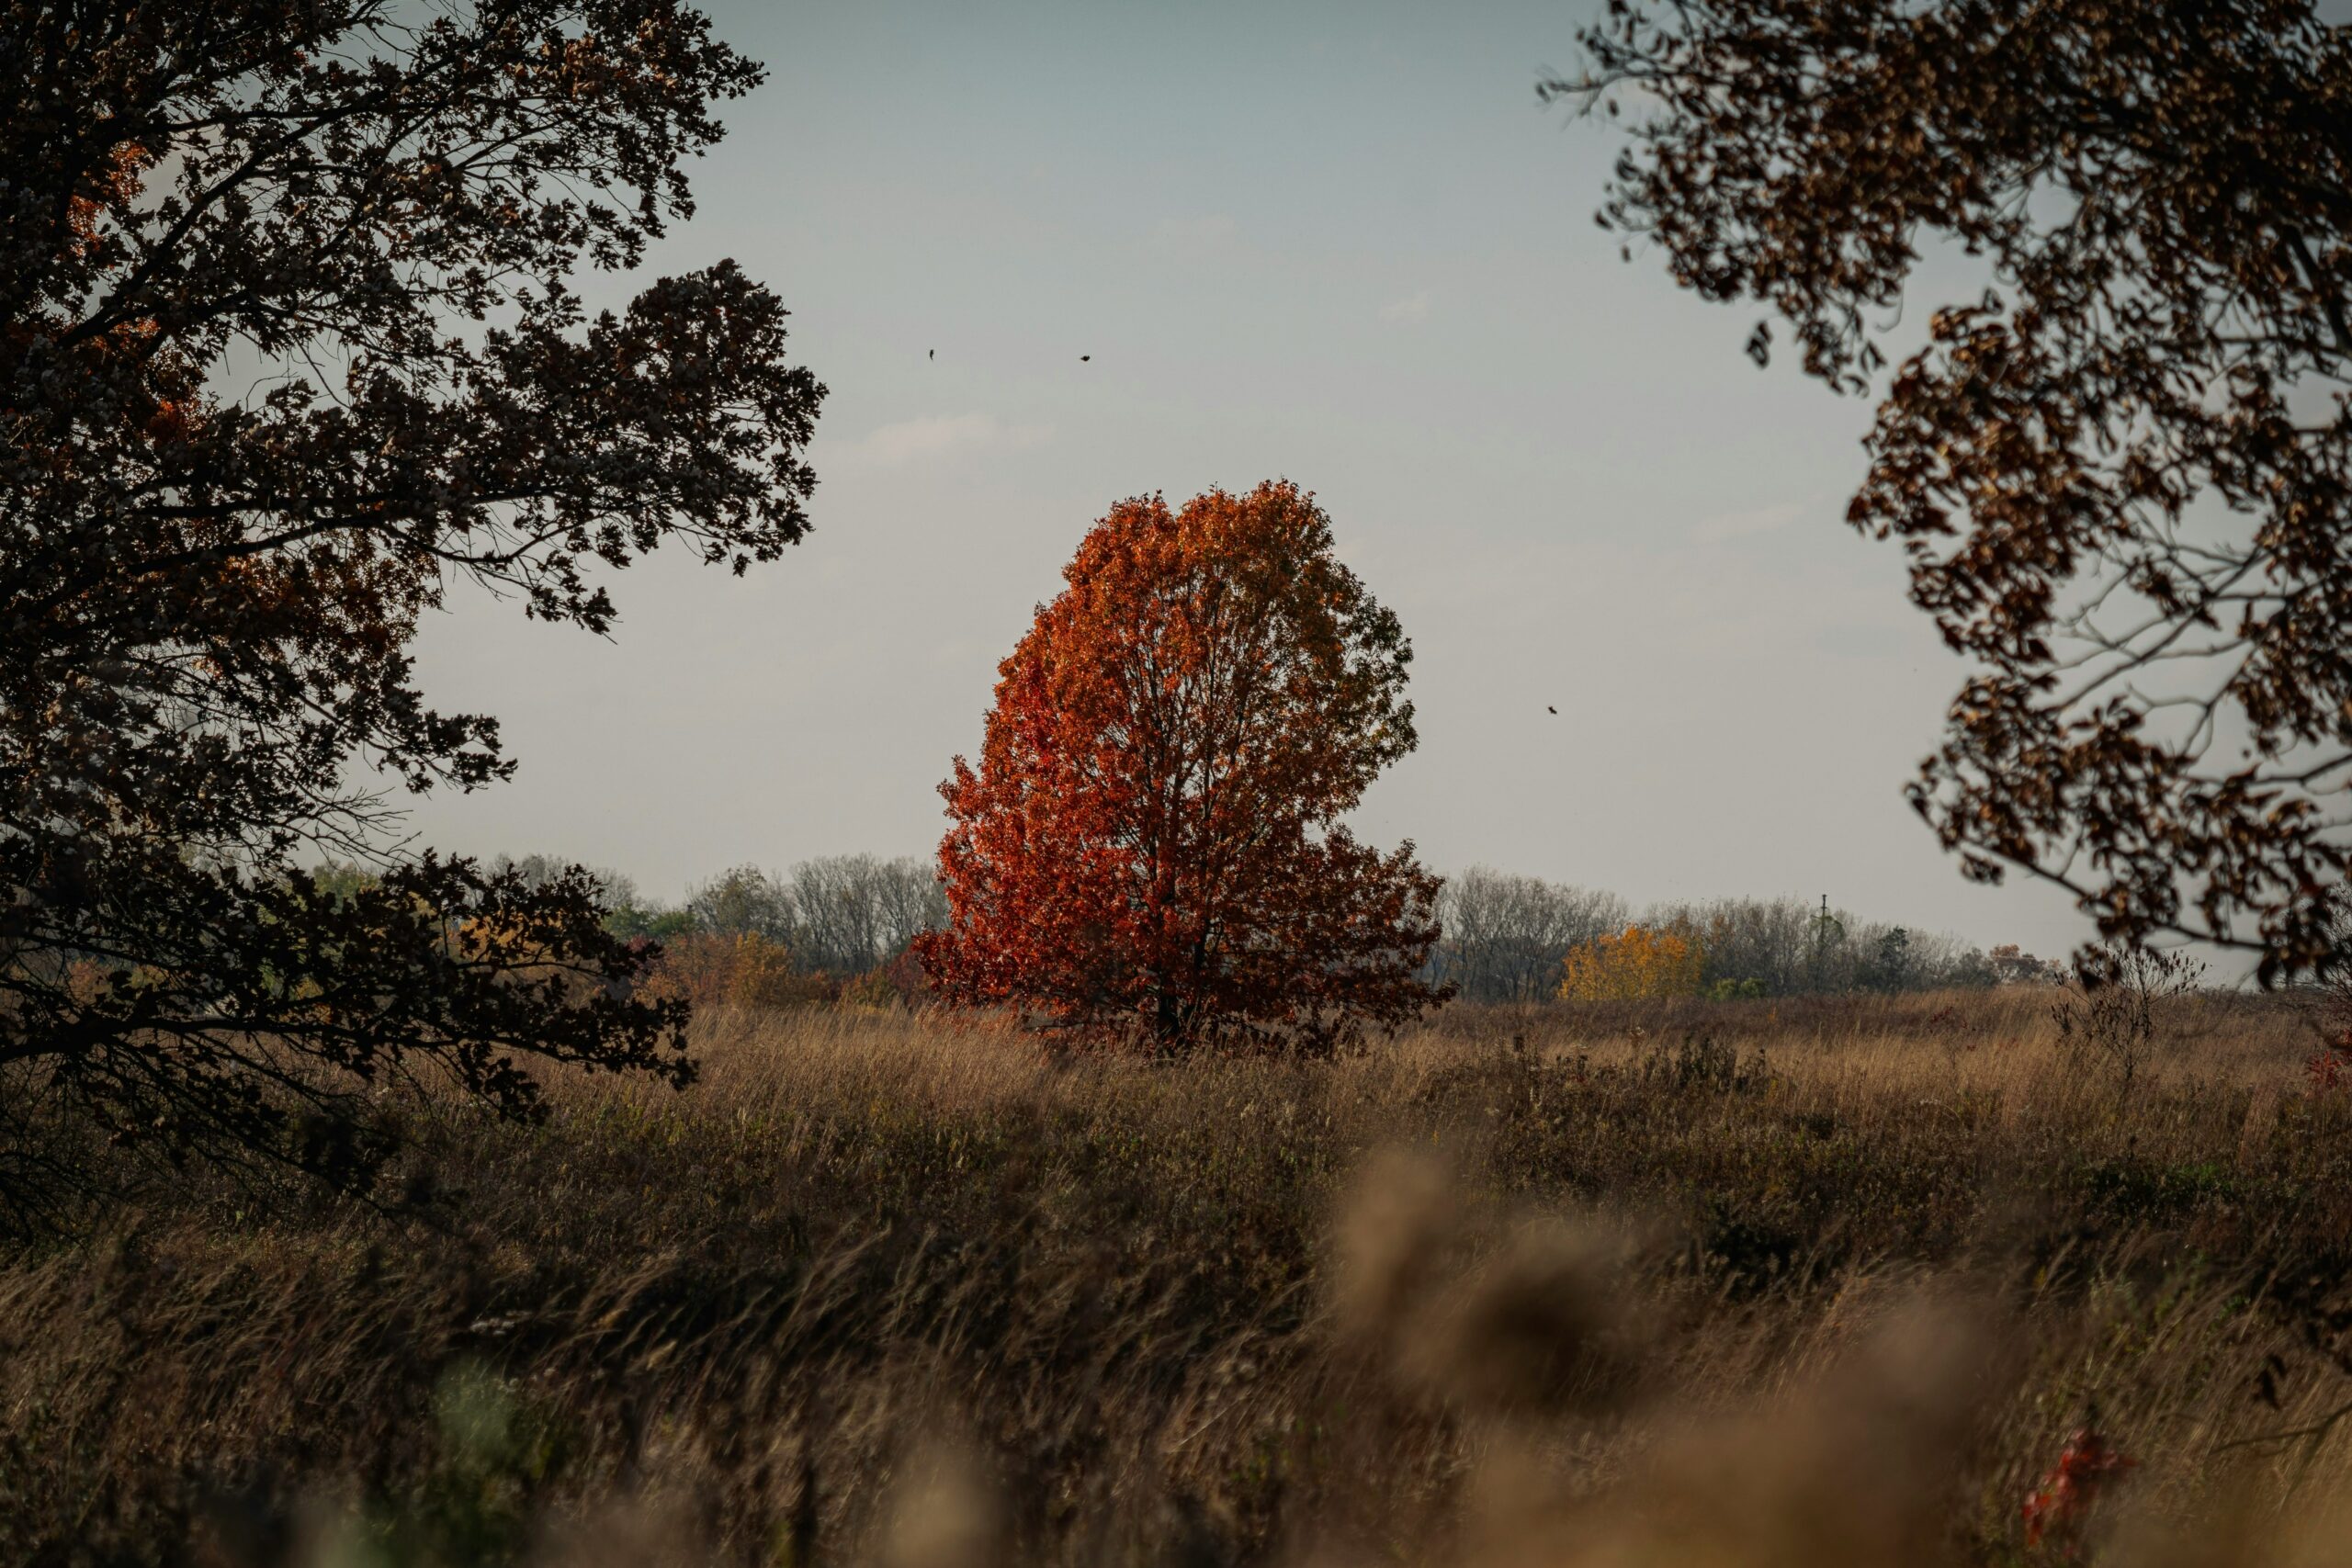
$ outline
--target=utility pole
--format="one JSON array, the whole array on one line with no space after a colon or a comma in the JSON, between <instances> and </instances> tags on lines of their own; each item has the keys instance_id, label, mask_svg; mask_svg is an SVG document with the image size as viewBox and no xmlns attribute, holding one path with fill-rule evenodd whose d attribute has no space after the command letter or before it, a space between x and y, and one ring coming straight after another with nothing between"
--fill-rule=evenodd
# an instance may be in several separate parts
<instances>
[{"instance_id":1,"label":"utility pole","mask_svg":"<svg viewBox=\"0 0 2352 1568\"><path fill-rule=\"evenodd\" d=\"M1810 977L1815 991L1825 989L1826 944L1833 931L1842 937L1842 927L1830 911L1827 894L1821 895L1821 906L1812 930Z\"/></svg>"}]
</instances>

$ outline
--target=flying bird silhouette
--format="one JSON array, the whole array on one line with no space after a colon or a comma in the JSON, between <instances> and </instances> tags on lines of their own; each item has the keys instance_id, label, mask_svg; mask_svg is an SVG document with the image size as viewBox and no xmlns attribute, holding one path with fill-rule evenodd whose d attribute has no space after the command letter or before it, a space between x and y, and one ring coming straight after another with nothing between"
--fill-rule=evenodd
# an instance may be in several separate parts
<instances>
[{"instance_id":1,"label":"flying bird silhouette","mask_svg":"<svg viewBox=\"0 0 2352 1568\"><path fill-rule=\"evenodd\" d=\"M1080 355L1082 363L1091 361L1091 354Z\"/></svg>"},{"instance_id":2,"label":"flying bird silhouette","mask_svg":"<svg viewBox=\"0 0 2352 1568\"><path fill-rule=\"evenodd\" d=\"M1547 713L1556 716L1558 711L1555 706L1547 705Z\"/></svg>"},{"instance_id":3,"label":"flying bird silhouette","mask_svg":"<svg viewBox=\"0 0 2352 1568\"><path fill-rule=\"evenodd\" d=\"M932 359L935 359L935 349L931 349L927 351L927 358Z\"/></svg>"}]
</instances>

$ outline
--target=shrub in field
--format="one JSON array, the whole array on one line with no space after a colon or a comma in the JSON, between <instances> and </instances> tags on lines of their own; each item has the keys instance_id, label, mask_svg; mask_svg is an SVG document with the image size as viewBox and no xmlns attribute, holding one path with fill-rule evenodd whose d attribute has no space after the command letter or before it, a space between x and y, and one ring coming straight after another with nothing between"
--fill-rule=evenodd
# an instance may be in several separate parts
<instances>
[{"instance_id":1,"label":"shrub in field","mask_svg":"<svg viewBox=\"0 0 2352 1568\"><path fill-rule=\"evenodd\" d=\"M2075 959L2071 984L2052 1009L2064 1054L2077 1065L2108 1073L2121 1091L2130 1090L2156 1039L2162 1004L2194 990L2204 966L2182 954L2146 949L2090 948Z\"/></svg>"},{"instance_id":2,"label":"shrub in field","mask_svg":"<svg viewBox=\"0 0 2352 1568\"><path fill-rule=\"evenodd\" d=\"M1557 995L1564 999L1580 1001L1660 999L1698 995L1703 958L1698 942L1681 935L1635 924L1572 949L1566 956Z\"/></svg>"},{"instance_id":3,"label":"shrub in field","mask_svg":"<svg viewBox=\"0 0 2352 1568\"><path fill-rule=\"evenodd\" d=\"M939 851L950 922L915 943L941 1001L956 1007L1012 1007L1041 1025L1166 1051L1205 1045L1281 1046L1319 1053L1410 1019L1447 994L1418 975L1439 932L1432 916L1440 881L1418 865L1409 841L1387 855L1357 841L1342 819L1379 772L1415 747L1411 705L1402 695L1411 650L1396 620L1335 557L1329 519L1297 486L1272 481L1241 496L1213 490L1173 512L1158 497L1120 502L1088 535L1064 573L1067 584L1002 665L978 767L959 759L943 790L953 824Z\"/></svg>"},{"instance_id":4,"label":"shrub in field","mask_svg":"<svg viewBox=\"0 0 2352 1568\"><path fill-rule=\"evenodd\" d=\"M2098 1499L2120 1478L2136 1466L2136 1461L2116 1450L2093 1428L2086 1426L2074 1431L2054 1464L2022 1504L2020 1513L2029 1547L2049 1544L2071 1560L2077 1554L2082 1532Z\"/></svg>"},{"instance_id":5,"label":"shrub in field","mask_svg":"<svg viewBox=\"0 0 2352 1568\"><path fill-rule=\"evenodd\" d=\"M2313 1021L2322 1039L2321 1048L2307 1058L2306 1072L2312 1095L2332 1095L2352 1091L2352 974L2341 959L2322 968L2322 985ZM2339 938L2346 934L2339 925Z\"/></svg>"},{"instance_id":6,"label":"shrub in field","mask_svg":"<svg viewBox=\"0 0 2352 1568\"><path fill-rule=\"evenodd\" d=\"M2352 1038L2338 1036L2330 1039L2306 1059L2305 1071L2310 1091L2314 1097L2329 1097L2352 1092Z\"/></svg>"},{"instance_id":7,"label":"shrub in field","mask_svg":"<svg viewBox=\"0 0 2352 1568\"><path fill-rule=\"evenodd\" d=\"M695 932L673 938L663 947L643 990L653 996L680 998L695 1006L775 1007L831 998L831 986L821 977L796 973L786 944L755 931L735 933Z\"/></svg>"}]
</instances>

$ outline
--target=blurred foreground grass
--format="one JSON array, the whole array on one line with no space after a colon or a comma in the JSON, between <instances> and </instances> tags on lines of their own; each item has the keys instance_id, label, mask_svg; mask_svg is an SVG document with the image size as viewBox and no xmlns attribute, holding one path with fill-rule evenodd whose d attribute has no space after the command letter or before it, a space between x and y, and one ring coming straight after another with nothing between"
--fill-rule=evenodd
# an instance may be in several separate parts
<instances>
[{"instance_id":1,"label":"blurred foreground grass","mask_svg":"<svg viewBox=\"0 0 2352 1568\"><path fill-rule=\"evenodd\" d=\"M2352 1402L2352 1096L2305 1075L2315 1035L2286 1002L2181 999L2129 1086L2058 1039L2045 991L1866 999L1448 1012L1433 1027L1340 1063L1063 1059L1014 1034L854 1010L718 1015L698 1025L704 1080L684 1094L587 1078L557 1082L546 1126L504 1128L448 1107L417 1113L406 1215L191 1178L107 1218L93 1237L0 1258L0 1562L51 1563L1327 1563L2342 1562Z\"/></svg>"}]
</instances>

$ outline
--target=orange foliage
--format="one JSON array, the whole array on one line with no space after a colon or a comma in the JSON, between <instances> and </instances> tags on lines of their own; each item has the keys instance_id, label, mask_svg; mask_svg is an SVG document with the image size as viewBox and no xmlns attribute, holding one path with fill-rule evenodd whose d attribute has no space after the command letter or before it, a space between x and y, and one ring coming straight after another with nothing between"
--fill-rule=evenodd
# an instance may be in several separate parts
<instances>
[{"instance_id":1,"label":"orange foliage","mask_svg":"<svg viewBox=\"0 0 2352 1568\"><path fill-rule=\"evenodd\" d=\"M66 209L68 243L74 254L86 254L98 244L105 219L125 208L137 197L144 182L144 172L161 161L155 152L135 141L125 141L112 148L84 178L83 187L69 197Z\"/></svg>"},{"instance_id":2,"label":"orange foliage","mask_svg":"<svg viewBox=\"0 0 2352 1568\"><path fill-rule=\"evenodd\" d=\"M1416 863L1409 842L1386 856L1355 840L1341 819L1378 772L1414 746L1410 705L1401 697L1410 651L1396 621L1333 556L1329 521L1306 492L1284 481L1238 496L1211 491L1173 512L1158 497L1122 502L1086 536L1064 574L1068 585L1002 665L978 769L959 758L943 791L954 823L939 852L951 924L917 939L917 950L942 1002L957 1007L1011 1006L1035 1021L1102 1040L1146 1041L1157 1049L1244 1043L1320 1050L1410 1018L1440 997L1415 976L1437 933L1430 913L1439 883Z\"/></svg>"},{"instance_id":3,"label":"orange foliage","mask_svg":"<svg viewBox=\"0 0 2352 1568\"><path fill-rule=\"evenodd\" d=\"M1563 999L1585 1001L1666 998L1697 994L1704 958L1698 942L1670 931L1629 924L1622 933L1606 935L1570 950L1564 962L1565 974L1557 993Z\"/></svg>"}]
</instances>

